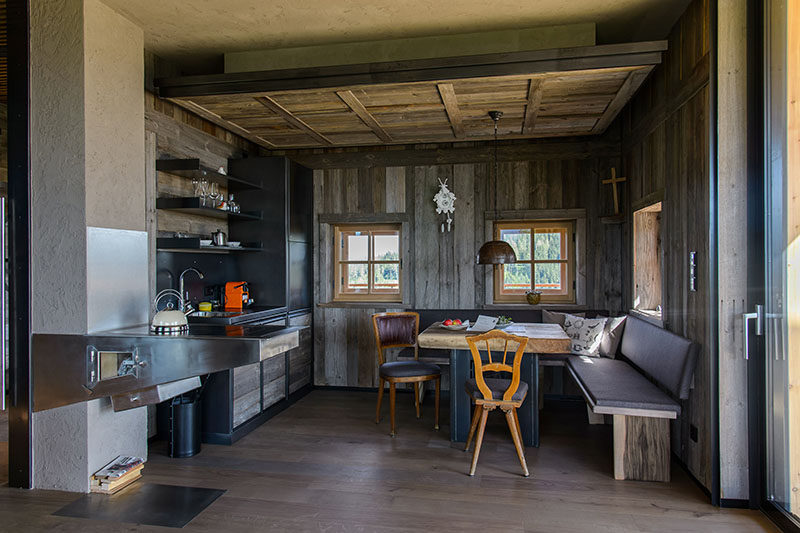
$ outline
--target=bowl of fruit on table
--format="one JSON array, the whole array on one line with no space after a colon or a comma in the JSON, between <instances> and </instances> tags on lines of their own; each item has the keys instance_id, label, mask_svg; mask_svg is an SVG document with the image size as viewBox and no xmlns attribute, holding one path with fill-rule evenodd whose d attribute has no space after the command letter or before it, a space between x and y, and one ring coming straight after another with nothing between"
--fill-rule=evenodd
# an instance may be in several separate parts
<instances>
[{"instance_id":1,"label":"bowl of fruit on table","mask_svg":"<svg viewBox=\"0 0 800 533\"><path fill-rule=\"evenodd\" d=\"M448 318L441 323L441 327L451 330L461 330L466 329L469 325L469 321L463 321L459 319L450 319Z\"/></svg>"},{"instance_id":2,"label":"bowl of fruit on table","mask_svg":"<svg viewBox=\"0 0 800 533\"><path fill-rule=\"evenodd\" d=\"M495 327L497 329L504 329L513 324L513 322L511 318L506 316L499 316L497 322L497 323Z\"/></svg>"}]
</instances>

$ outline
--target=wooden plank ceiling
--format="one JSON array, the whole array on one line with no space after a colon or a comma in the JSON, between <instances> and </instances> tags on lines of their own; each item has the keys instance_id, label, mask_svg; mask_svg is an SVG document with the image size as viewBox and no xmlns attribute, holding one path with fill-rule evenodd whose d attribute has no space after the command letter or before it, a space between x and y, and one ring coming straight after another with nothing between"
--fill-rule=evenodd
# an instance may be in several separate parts
<instances>
[{"instance_id":1,"label":"wooden plank ceiling","mask_svg":"<svg viewBox=\"0 0 800 533\"><path fill-rule=\"evenodd\" d=\"M488 140L493 137L493 124L488 115L489 110L502 110L498 133L503 139L591 135L603 133L653 69L653 64L621 66L520 74L396 83L378 83L333 87L179 96L172 96L171 100L267 148L276 149Z\"/></svg>"}]
</instances>

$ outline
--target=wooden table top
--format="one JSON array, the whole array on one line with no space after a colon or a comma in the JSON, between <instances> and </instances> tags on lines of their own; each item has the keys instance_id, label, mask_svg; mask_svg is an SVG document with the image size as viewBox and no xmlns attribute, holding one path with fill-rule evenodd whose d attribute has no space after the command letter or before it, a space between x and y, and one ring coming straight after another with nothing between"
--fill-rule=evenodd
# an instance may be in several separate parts
<instances>
[{"instance_id":1,"label":"wooden table top","mask_svg":"<svg viewBox=\"0 0 800 533\"><path fill-rule=\"evenodd\" d=\"M532 323L514 323L504 330L509 334L529 337L525 352L530 353L556 353L561 354L570 352L571 341L559 324ZM474 332L449 330L441 327L441 322L436 322L419 334L418 341L420 349L421 348L468 350L467 336L479 335ZM494 344L491 349L496 349Z\"/></svg>"}]
</instances>

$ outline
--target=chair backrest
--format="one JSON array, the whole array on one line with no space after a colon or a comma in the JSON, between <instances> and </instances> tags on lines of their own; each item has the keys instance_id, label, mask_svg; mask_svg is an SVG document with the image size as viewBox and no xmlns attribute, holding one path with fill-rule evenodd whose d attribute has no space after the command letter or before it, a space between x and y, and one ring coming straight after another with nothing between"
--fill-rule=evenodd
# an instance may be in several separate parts
<instances>
[{"instance_id":1,"label":"chair backrest","mask_svg":"<svg viewBox=\"0 0 800 533\"><path fill-rule=\"evenodd\" d=\"M621 353L637 367L678 398L687 400L700 348L697 343L632 316L628 316L621 343Z\"/></svg>"},{"instance_id":2,"label":"chair backrest","mask_svg":"<svg viewBox=\"0 0 800 533\"><path fill-rule=\"evenodd\" d=\"M509 334L500 330L492 330L484 334L466 337L473 359L475 370L475 378L479 389L483 395L485 400L493 400L492 392L485 381L484 372L508 372L512 374L510 386L504 393L503 400L507 401L511 400L519 385L521 372L521 364L528 338ZM509 340L517 345L511 365L508 361ZM484 343L488 358L488 362L484 363L480 353L479 343ZM496 359L491 352L492 346L496 349L502 346L502 361L498 354Z\"/></svg>"},{"instance_id":3,"label":"chair backrest","mask_svg":"<svg viewBox=\"0 0 800 533\"><path fill-rule=\"evenodd\" d=\"M418 360L418 350L417 339L419 328L419 314L415 312L387 312L372 314L372 319L378 353L379 365L385 362L383 351L385 348L402 347L414 347L414 358Z\"/></svg>"}]
</instances>

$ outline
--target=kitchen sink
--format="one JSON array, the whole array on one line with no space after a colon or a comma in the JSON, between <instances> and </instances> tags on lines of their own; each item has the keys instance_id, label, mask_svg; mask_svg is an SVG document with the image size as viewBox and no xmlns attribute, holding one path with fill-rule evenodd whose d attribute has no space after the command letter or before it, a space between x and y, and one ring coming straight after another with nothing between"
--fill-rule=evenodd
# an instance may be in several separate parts
<instances>
[{"instance_id":1,"label":"kitchen sink","mask_svg":"<svg viewBox=\"0 0 800 533\"><path fill-rule=\"evenodd\" d=\"M189 318L195 317L196 318L226 318L234 316L241 315L241 312L229 311L195 311L189 315Z\"/></svg>"},{"instance_id":2,"label":"kitchen sink","mask_svg":"<svg viewBox=\"0 0 800 533\"><path fill-rule=\"evenodd\" d=\"M276 307L253 307L240 310L195 311L188 315L187 319L190 324L225 325L231 325L256 322L260 320L272 318L281 313L286 308Z\"/></svg>"}]
</instances>

